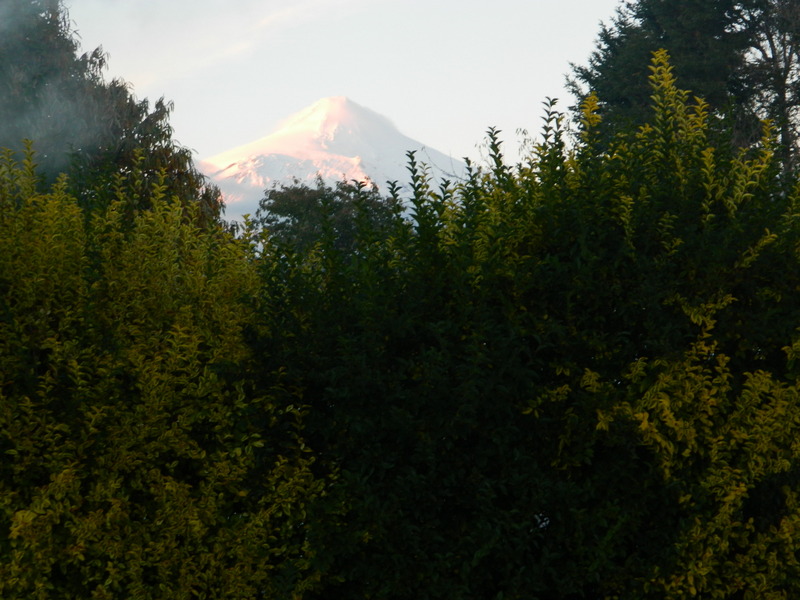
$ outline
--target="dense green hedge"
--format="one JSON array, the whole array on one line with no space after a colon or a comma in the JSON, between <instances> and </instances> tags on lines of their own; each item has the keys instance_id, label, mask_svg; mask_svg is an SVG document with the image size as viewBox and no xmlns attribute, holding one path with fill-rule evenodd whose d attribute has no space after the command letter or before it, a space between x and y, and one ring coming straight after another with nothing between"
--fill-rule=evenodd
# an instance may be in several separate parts
<instances>
[{"instance_id":1,"label":"dense green hedge","mask_svg":"<svg viewBox=\"0 0 800 600\"><path fill-rule=\"evenodd\" d=\"M561 598L792 598L800 594L800 408L799 191L786 192L777 175L771 135L740 153L709 145L705 106L677 88L665 55L659 52L652 66L653 116L649 125L605 142L594 96L583 105L583 124L575 144L567 144L560 114L549 104L541 141L522 165L506 165L493 131L489 168L436 190L412 161L410 221L397 211L373 220L373 204L351 191L356 227L346 244L337 243L336 215L322 209L316 242L250 226L238 237L194 226L187 209L152 190L153 207L127 220L138 174L117 180L117 200L106 210L84 214L62 185L37 195L31 162L0 164L0 451L0 595L4 598Z\"/></svg>"},{"instance_id":2,"label":"dense green hedge","mask_svg":"<svg viewBox=\"0 0 800 600\"><path fill-rule=\"evenodd\" d=\"M778 181L771 139L741 153L709 146L706 109L677 88L664 53L653 62L653 118L648 126L619 137L606 151L594 97L585 103L583 128L575 145L567 144L558 113L549 105L542 141L523 165L507 166L492 133L490 170L443 190L432 189L421 173L414 171L413 224L397 219L392 232L361 230L361 241L346 256L324 235L314 250L298 256L286 245L268 243L260 267L274 309L286 318L279 330L288 379L302 389L310 408L305 435L321 459L341 475L332 489L346 498L350 511L333 526L316 524L330 582L315 598L678 598L791 597L798 592L798 428L797 353L800 347L797 193L785 194Z\"/></svg>"},{"instance_id":3,"label":"dense green hedge","mask_svg":"<svg viewBox=\"0 0 800 600\"><path fill-rule=\"evenodd\" d=\"M7 155L0 166L0 290L0 453L0 598L215 598L280 597L313 579L303 528L305 508L321 493L323 482L312 475L300 433L303 410L274 373L271 387L255 390L250 375L252 357L243 339L243 330L252 325L259 282L245 242L190 226L179 202L160 197L156 188L154 209L137 215L132 225L122 217L133 183L119 181L117 202L87 219L60 184L46 194L36 194L30 159L19 167Z\"/></svg>"}]
</instances>

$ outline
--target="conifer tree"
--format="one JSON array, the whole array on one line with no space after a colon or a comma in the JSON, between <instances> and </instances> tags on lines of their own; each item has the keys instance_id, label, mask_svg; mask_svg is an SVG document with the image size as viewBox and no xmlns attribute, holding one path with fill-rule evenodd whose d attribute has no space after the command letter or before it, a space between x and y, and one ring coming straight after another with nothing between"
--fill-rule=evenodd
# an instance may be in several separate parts
<instances>
[{"instance_id":1,"label":"conifer tree","mask_svg":"<svg viewBox=\"0 0 800 600\"><path fill-rule=\"evenodd\" d=\"M663 48L668 51L677 74L686 89L708 102L715 117L725 115L727 123L735 123L728 141L734 148L757 143L760 137L760 120L770 118L775 125L781 149L779 153L785 178L794 166L798 149L797 129L800 124L800 16L796 3L791 0L638 0L622 4L610 25L603 25L594 51L586 65L573 65L572 89L579 102L592 90L602 99L601 111L610 130L639 125L645 122L650 99L646 81L648 63L653 52Z\"/></svg>"}]
</instances>

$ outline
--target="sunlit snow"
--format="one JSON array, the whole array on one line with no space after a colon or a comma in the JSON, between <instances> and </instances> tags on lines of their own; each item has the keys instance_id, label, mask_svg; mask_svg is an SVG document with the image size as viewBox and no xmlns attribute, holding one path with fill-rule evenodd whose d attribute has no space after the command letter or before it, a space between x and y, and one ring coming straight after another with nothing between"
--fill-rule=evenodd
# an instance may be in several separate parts
<instances>
[{"instance_id":1,"label":"sunlit snow","mask_svg":"<svg viewBox=\"0 0 800 600\"><path fill-rule=\"evenodd\" d=\"M387 181L397 181L399 185L408 184L407 151L416 151L417 161L428 165L435 181L445 178L452 180L463 176L466 165L400 133L389 119L342 96L322 99L284 120L275 133L201 161L200 167L222 191L226 201L226 219L237 219L246 213L254 214L265 190L276 184L290 183L294 178L312 184L319 174L329 185L341 180L372 181L385 191Z\"/></svg>"}]
</instances>

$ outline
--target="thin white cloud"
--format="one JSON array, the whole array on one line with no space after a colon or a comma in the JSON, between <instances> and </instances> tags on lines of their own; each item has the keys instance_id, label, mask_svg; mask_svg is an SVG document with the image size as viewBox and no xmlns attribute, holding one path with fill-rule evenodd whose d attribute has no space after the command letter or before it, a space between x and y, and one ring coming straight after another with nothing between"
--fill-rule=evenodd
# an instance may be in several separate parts
<instances>
[{"instance_id":1,"label":"thin white cloud","mask_svg":"<svg viewBox=\"0 0 800 600\"><path fill-rule=\"evenodd\" d=\"M84 51L101 44L110 54L110 73L132 83L140 95L160 94L157 88L174 79L190 77L211 67L250 55L260 47L271 42L281 31L326 17L334 12L350 11L365 0L249 0L237 2L233 9L230 2L219 0L201 0L194 3L190 12L182 2L167 3L152 1L131 3L102 0L73 0L70 6L71 15L84 41ZM110 40L103 33L105 24L119 19L126 23L123 35ZM181 23L177 30L174 23Z\"/></svg>"},{"instance_id":2,"label":"thin white cloud","mask_svg":"<svg viewBox=\"0 0 800 600\"><path fill-rule=\"evenodd\" d=\"M351 10L363 0L311 0L305 1L287 0L283 2L251 2L244 11L239 5L235 14L225 8L196 22L184 37L186 42L178 68L163 73L164 77L181 76L239 57L245 56L271 41L272 35L307 22L321 20L333 12Z\"/></svg>"}]
</instances>

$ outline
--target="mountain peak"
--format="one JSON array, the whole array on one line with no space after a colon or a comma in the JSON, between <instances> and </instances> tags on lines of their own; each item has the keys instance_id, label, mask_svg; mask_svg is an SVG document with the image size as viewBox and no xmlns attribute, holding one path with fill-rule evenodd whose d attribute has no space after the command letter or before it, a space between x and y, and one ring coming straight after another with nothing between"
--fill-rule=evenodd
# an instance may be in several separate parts
<instances>
[{"instance_id":1,"label":"mountain peak","mask_svg":"<svg viewBox=\"0 0 800 600\"><path fill-rule=\"evenodd\" d=\"M321 99L308 107L298 112L281 122L278 131L272 135L286 138L297 135L302 135L319 141L326 150L331 142L344 141L347 148L341 149L349 153L353 148L343 139L357 137L383 138L396 136L399 132L389 119L353 101L345 96L334 96Z\"/></svg>"},{"instance_id":2,"label":"mountain peak","mask_svg":"<svg viewBox=\"0 0 800 600\"><path fill-rule=\"evenodd\" d=\"M282 123L282 127L289 127L295 125L313 123L336 122L351 120L367 110L345 96L331 96L319 100L302 110L292 115Z\"/></svg>"},{"instance_id":3,"label":"mountain peak","mask_svg":"<svg viewBox=\"0 0 800 600\"><path fill-rule=\"evenodd\" d=\"M202 161L201 166L223 193L228 207L228 215L254 212L266 189L274 184L289 183L294 179L312 182L319 175L328 183L344 180L371 181L382 187L387 181L405 182L408 176L406 152L421 151L419 161L428 163L434 178L447 172L449 177L463 173L464 165L402 134L389 119L342 95L323 98L283 120L276 131L266 136Z\"/></svg>"},{"instance_id":4,"label":"mountain peak","mask_svg":"<svg viewBox=\"0 0 800 600\"><path fill-rule=\"evenodd\" d=\"M318 135L324 135L337 127L339 123L353 120L353 113L356 105L345 96L335 96L321 99L308 107L294 114L280 124L280 130L307 130Z\"/></svg>"}]
</instances>

